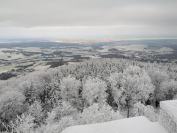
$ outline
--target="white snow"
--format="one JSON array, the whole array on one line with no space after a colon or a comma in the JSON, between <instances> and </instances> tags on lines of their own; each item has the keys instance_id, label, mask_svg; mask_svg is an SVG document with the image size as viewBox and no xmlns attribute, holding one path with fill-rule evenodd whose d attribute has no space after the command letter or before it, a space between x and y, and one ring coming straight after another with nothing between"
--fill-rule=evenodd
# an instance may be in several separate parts
<instances>
[{"instance_id":1,"label":"white snow","mask_svg":"<svg viewBox=\"0 0 177 133\"><path fill-rule=\"evenodd\" d=\"M141 117L136 117L123 119L119 120L102 123L93 124L87 125L81 125L69 127L65 129L62 133L167 133L165 129L157 123L150 122L146 117L140 116Z\"/></svg>"},{"instance_id":2,"label":"white snow","mask_svg":"<svg viewBox=\"0 0 177 133\"><path fill-rule=\"evenodd\" d=\"M2 52L6 50L13 51L12 49L7 49L3 48L2 50L0 47L0 59L8 60L12 60L17 59L24 58L24 55L21 53L13 53L15 52L10 53L6 52L8 53Z\"/></svg>"},{"instance_id":3,"label":"white snow","mask_svg":"<svg viewBox=\"0 0 177 133\"><path fill-rule=\"evenodd\" d=\"M160 103L160 105L161 109L162 109L166 112L177 122L177 100L167 100L169 101L164 101Z\"/></svg>"}]
</instances>

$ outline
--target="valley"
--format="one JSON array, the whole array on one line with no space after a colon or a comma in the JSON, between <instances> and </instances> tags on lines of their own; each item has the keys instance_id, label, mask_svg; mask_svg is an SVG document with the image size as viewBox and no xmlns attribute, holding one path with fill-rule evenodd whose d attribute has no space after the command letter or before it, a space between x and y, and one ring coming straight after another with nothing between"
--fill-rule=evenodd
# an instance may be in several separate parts
<instances>
[{"instance_id":1,"label":"valley","mask_svg":"<svg viewBox=\"0 0 177 133\"><path fill-rule=\"evenodd\" d=\"M177 39L160 39L158 40L127 40L121 41L99 42L73 42L75 43L67 42L43 41L37 40L39 41L25 41L25 40L17 42L0 42L0 74L8 73L13 73L13 75L19 75L27 73L38 70L43 70L51 68L60 66L64 64L74 63L77 62L81 62L85 60L99 58L119 58L130 59L147 62L163 62L172 63L170 62L177 63Z\"/></svg>"}]
</instances>

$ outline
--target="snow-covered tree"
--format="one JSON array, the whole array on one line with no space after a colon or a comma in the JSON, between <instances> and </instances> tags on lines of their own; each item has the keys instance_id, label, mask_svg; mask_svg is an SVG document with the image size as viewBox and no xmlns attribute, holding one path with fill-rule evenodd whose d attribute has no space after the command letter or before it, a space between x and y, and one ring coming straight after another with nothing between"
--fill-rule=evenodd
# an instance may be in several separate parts
<instances>
[{"instance_id":1,"label":"snow-covered tree","mask_svg":"<svg viewBox=\"0 0 177 133\"><path fill-rule=\"evenodd\" d=\"M79 97L79 92L81 88L81 83L80 81L75 79L74 77L69 76L64 78L61 80L61 95L63 100L71 102L71 103L76 102L77 102L77 98Z\"/></svg>"},{"instance_id":2,"label":"snow-covered tree","mask_svg":"<svg viewBox=\"0 0 177 133\"><path fill-rule=\"evenodd\" d=\"M42 107L40 103L41 102L35 101L29 108L27 112L29 114L33 117L35 118L34 121L34 122L38 124L42 123L44 115Z\"/></svg>"},{"instance_id":3,"label":"snow-covered tree","mask_svg":"<svg viewBox=\"0 0 177 133\"><path fill-rule=\"evenodd\" d=\"M19 92L11 90L12 91L8 91L0 95L0 120L3 122L8 124L8 122L13 121L15 118L16 120L17 115L20 115L27 110L26 105L23 104L23 103L25 100L25 98L23 94ZM0 127L2 126L0 122Z\"/></svg>"},{"instance_id":4,"label":"snow-covered tree","mask_svg":"<svg viewBox=\"0 0 177 133\"><path fill-rule=\"evenodd\" d=\"M76 125L77 123L78 122L74 120L72 116L66 116L62 118L61 119L59 122L51 123L47 123L47 125L45 125L37 129L36 132L43 133L60 133L66 128L70 126Z\"/></svg>"},{"instance_id":5,"label":"snow-covered tree","mask_svg":"<svg viewBox=\"0 0 177 133\"><path fill-rule=\"evenodd\" d=\"M161 92L160 87L163 82L168 80L169 78L168 74L164 71L162 71L159 69L153 69L149 71L149 75L151 78L152 82L155 87L154 93L153 96L154 97L153 101L156 107L157 105L158 107L158 103L161 98L161 95L159 95Z\"/></svg>"},{"instance_id":6,"label":"snow-covered tree","mask_svg":"<svg viewBox=\"0 0 177 133\"><path fill-rule=\"evenodd\" d=\"M46 120L46 125L44 125L37 129L37 132L48 133L61 133L61 131L67 127L74 125L78 124L77 123L77 121L72 117L76 117L77 110L73 107L67 102L61 102L60 106L59 106L55 108L50 112L49 111L48 116Z\"/></svg>"},{"instance_id":7,"label":"snow-covered tree","mask_svg":"<svg viewBox=\"0 0 177 133\"><path fill-rule=\"evenodd\" d=\"M154 122L158 120L158 115L155 110L153 106L148 105L146 106L143 104L139 102L135 104L134 107L133 112L135 117L136 116L145 116L150 120Z\"/></svg>"},{"instance_id":8,"label":"snow-covered tree","mask_svg":"<svg viewBox=\"0 0 177 133\"><path fill-rule=\"evenodd\" d=\"M67 123L71 122L69 125L78 120L82 123L102 122L101 120L105 121L113 119L116 112L111 113L112 109L121 111L121 114L127 113L128 117L136 103L140 101L141 105L137 108L143 108L143 113L150 118L153 116L153 110L152 106L145 106L160 101L160 100L173 99L177 98L177 65L169 63L150 63L121 59L95 59L86 61L78 63L64 65L54 69L53 68L46 71L37 71L4 81L0 81L0 130L9 130L5 126L9 125L10 121L14 121L18 116L25 121L27 131L31 124L35 124L36 132L56 132L56 130L61 131L64 127L68 127ZM21 114L25 115L23 118Z\"/></svg>"},{"instance_id":9,"label":"snow-covered tree","mask_svg":"<svg viewBox=\"0 0 177 133\"><path fill-rule=\"evenodd\" d=\"M158 94L157 94L160 100L170 100L174 98L174 97L177 93L177 81L171 80L166 81L162 82L160 86L160 90Z\"/></svg>"},{"instance_id":10,"label":"snow-covered tree","mask_svg":"<svg viewBox=\"0 0 177 133\"><path fill-rule=\"evenodd\" d=\"M55 107L52 111L48 113L48 117L46 121L46 122L50 122L50 123L59 121L62 117L69 116L71 116L77 113L77 111L73 106L72 107L70 103L66 102L61 102L61 104L57 107Z\"/></svg>"},{"instance_id":11,"label":"snow-covered tree","mask_svg":"<svg viewBox=\"0 0 177 133\"><path fill-rule=\"evenodd\" d=\"M102 122L113 120L114 120L122 118L122 117L117 110L117 112L116 112L108 105L105 104L101 106L100 107L98 103L94 103L93 105L89 106L89 107L84 109L82 113L79 115L79 119L78 120L80 124L88 124Z\"/></svg>"},{"instance_id":12,"label":"snow-covered tree","mask_svg":"<svg viewBox=\"0 0 177 133\"><path fill-rule=\"evenodd\" d=\"M85 99L86 100L86 104L88 105L92 105L94 103L105 103L107 95L106 90L107 90L107 86L105 82L102 80L98 78L94 78L91 77L87 78L83 86L82 96L84 100Z\"/></svg>"},{"instance_id":13,"label":"snow-covered tree","mask_svg":"<svg viewBox=\"0 0 177 133\"><path fill-rule=\"evenodd\" d=\"M11 123L12 128L12 132L19 133L33 133L34 131L35 123L34 125L34 120L35 118L30 115L21 114L23 115L19 116L18 116L16 120L14 121L16 122Z\"/></svg>"},{"instance_id":14,"label":"snow-covered tree","mask_svg":"<svg viewBox=\"0 0 177 133\"><path fill-rule=\"evenodd\" d=\"M137 67L131 66L130 66L122 73L124 74L120 73L111 75L110 78L112 89L112 94L114 98L118 105L119 106L120 106L127 109L127 117L129 117L130 113L130 109L133 105L139 101L145 102L149 97L150 94L153 93L154 89L154 87L151 82L151 80L147 73L143 70ZM115 79L116 81L113 80Z\"/></svg>"}]
</instances>

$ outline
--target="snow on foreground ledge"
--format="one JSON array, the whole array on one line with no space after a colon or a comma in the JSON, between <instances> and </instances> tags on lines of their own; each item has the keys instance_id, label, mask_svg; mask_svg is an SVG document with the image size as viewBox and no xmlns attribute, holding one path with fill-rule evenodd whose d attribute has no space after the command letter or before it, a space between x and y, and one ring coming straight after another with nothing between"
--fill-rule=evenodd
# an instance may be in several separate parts
<instances>
[{"instance_id":1,"label":"snow on foreground ledge","mask_svg":"<svg viewBox=\"0 0 177 133\"><path fill-rule=\"evenodd\" d=\"M159 123L170 133L177 133L177 100L167 100L169 101L164 101L160 103L160 112Z\"/></svg>"},{"instance_id":2,"label":"snow on foreground ledge","mask_svg":"<svg viewBox=\"0 0 177 133\"><path fill-rule=\"evenodd\" d=\"M167 133L165 129L157 123L151 122L145 117L141 116L140 117L136 117L123 119L114 121L107 122L94 124L85 125L81 125L69 127L65 129L62 133Z\"/></svg>"},{"instance_id":3,"label":"snow on foreground ledge","mask_svg":"<svg viewBox=\"0 0 177 133\"><path fill-rule=\"evenodd\" d=\"M162 110L164 110L167 114L168 112L169 117L170 115L172 119L177 123L177 100L169 100L161 102L160 101L160 106Z\"/></svg>"}]
</instances>

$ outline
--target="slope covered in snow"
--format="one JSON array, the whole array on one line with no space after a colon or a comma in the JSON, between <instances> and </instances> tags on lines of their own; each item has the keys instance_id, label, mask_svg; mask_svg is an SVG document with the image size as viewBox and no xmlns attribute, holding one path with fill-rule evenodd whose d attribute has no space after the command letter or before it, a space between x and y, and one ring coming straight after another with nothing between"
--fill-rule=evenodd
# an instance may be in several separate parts
<instances>
[{"instance_id":1,"label":"slope covered in snow","mask_svg":"<svg viewBox=\"0 0 177 133\"><path fill-rule=\"evenodd\" d=\"M82 125L70 127L65 129L62 133L167 133L165 129L157 123L150 122L146 117L141 116L139 117L130 118L119 120L102 123L93 124L87 125Z\"/></svg>"},{"instance_id":2,"label":"slope covered in snow","mask_svg":"<svg viewBox=\"0 0 177 133\"><path fill-rule=\"evenodd\" d=\"M173 119L174 120L177 122L177 100L167 100L169 101L164 101L160 103L160 105L161 109L162 109L168 113Z\"/></svg>"},{"instance_id":3,"label":"slope covered in snow","mask_svg":"<svg viewBox=\"0 0 177 133\"><path fill-rule=\"evenodd\" d=\"M164 101L160 103L160 108L161 106L160 112L159 123L170 133L177 133L177 100L167 100L169 101Z\"/></svg>"}]
</instances>

